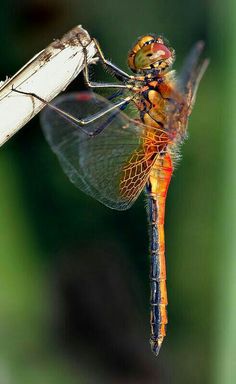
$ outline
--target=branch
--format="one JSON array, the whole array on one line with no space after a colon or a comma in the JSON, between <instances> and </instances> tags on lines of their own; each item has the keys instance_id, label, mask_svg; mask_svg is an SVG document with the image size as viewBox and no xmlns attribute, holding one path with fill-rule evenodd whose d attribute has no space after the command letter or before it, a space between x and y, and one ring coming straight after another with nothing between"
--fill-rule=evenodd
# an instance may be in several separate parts
<instances>
[{"instance_id":1,"label":"branch","mask_svg":"<svg viewBox=\"0 0 236 384\"><path fill-rule=\"evenodd\" d=\"M96 50L94 44L87 31L80 26L77 26L70 31L60 39L55 40L46 48L35 56L11 78L2 83L0 90L0 119L1 123L0 134L0 146L2 145L40 111L46 104L30 96L16 93L11 89L14 88L21 91L35 93L45 100L50 101L66 88L84 68L84 55L81 43L87 46L87 60L89 64L93 63L97 60L94 57Z\"/></svg>"}]
</instances>

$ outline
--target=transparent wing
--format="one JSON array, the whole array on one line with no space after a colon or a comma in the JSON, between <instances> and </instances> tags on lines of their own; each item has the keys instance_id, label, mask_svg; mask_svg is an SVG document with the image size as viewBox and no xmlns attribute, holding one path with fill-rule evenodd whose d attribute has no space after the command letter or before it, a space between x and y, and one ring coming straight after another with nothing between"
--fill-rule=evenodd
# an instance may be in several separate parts
<instances>
[{"instance_id":1,"label":"transparent wing","mask_svg":"<svg viewBox=\"0 0 236 384\"><path fill-rule=\"evenodd\" d=\"M143 189L152 166L158 155L165 152L168 147L174 155L176 145L182 141L186 134L188 118L191 112L199 82L208 64L207 59L199 64L199 58L204 45L200 42L195 45L186 60L182 70L176 81L169 80L170 84L168 96L170 100L162 112L165 117L165 123L162 130L146 126L139 122L131 119L118 108L105 114L91 123L80 127L72 121L51 108L47 108L42 115L42 124L46 138L52 149L56 153L65 172L73 183L80 189L109 207L120 210L129 208ZM53 105L78 119L88 118L108 109L117 99L122 100L123 94L119 92L110 97L110 101L100 95L89 92L82 92L58 97ZM85 132L94 133L100 131L98 135L91 137ZM121 109L128 105L124 104Z\"/></svg>"},{"instance_id":2,"label":"transparent wing","mask_svg":"<svg viewBox=\"0 0 236 384\"><path fill-rule=\"evenodd\" d=\"M82 127L89 132L94 132L101 128L105 128L96 136L90 137L77 126L64 118L58 113L50 108L46 108L41 118L44 134L52 149L57 155L63 169L71 181L80 189L109 207L120 210L127 209L136 199L144 187L152 164L154 160L151 151L147 152L148 145L147 132L144 136L144 126L130 119L122 112L118 110L112 111L90 124ZM80 119L95 114L111 105L104 97L89 92L80 92L60 97L54 102L55 106Z\"/></svg>"},{"instance_id":3,"label":"transparent wing","mask_svg":"<svg viewBox=\"0 0 236 384\"><path fill-rule=\"evenodd\" d=\"M204 47L204 42L198 41L193 47L188 55L185 60L177 80L177 86L180 92L184 95L190 109L189 113L190 115L195 99L197 90L201 79L203 75L206 70L209 63L209 59L200 60L200 57L203 51Z\"/></svg>"},{"instance_id":4,"label":"transparent wing","mask_svg":"<svg viewBox=\"0 0 236 384\"><path fill-rule=\"evenodd\" d=\"M209 63L208 59L201 60L200 57L204 48L204 44L201 40L194 45L189 54L186 58L183 65L181 70L176 80L175 85L173 89L173 98L178 102L169 109L168 114L167 124L169 132L174 134L177 132L178 134L177 143L182 141L186 136L188 122L188 118L192 111L193 106L195 101L197 90L201 79L203 75L206 70Z\"/></svg>"}]
</instances>

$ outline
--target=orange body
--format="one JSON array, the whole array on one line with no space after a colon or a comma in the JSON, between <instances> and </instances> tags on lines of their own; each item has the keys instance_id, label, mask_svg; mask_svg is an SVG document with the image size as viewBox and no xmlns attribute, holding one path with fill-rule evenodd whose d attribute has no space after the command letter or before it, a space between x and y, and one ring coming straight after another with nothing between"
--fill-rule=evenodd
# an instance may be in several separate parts
<instances>
[{"instance_id":1,"label":"orange body","mask_svg":"<svg viewBox=\"0 0 236 384\"><path fill-rule=\"evenodd\" d=\"M143 181L147 186L148 204L150 228L150 243L151 265L150 277L151 289L151 298L150 302L151 310L150 322L151 328L151 334L150 341L153 352L158 354L163 340L166 334L167 314L166 307L168 303L167 295L166 282L165 248L164 233L165 207L167 193L173 170L173 162L168 148L171 144L173 138L166 129L167 123L167 115L166 111L171 108L174 102L174 93L172 83L167 81L164 76L150 82L145 86L141 86L135 97L134 102L140 113L140 117L144 125L144 133L143 137L140 141L140 147L131 157L124 168L123 177L120 184L121 194L126 198L132 197L140 187L140 180L143 173ZM145 177L149 174L148 181Z\"/></svg>"}]
</instances>

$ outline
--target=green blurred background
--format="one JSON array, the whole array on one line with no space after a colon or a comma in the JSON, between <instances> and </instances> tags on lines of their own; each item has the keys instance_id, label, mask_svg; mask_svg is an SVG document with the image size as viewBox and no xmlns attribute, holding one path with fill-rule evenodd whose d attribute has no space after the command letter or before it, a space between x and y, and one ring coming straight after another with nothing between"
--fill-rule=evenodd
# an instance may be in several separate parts
<instances>
[{"instance_id":1,"label":"green blurred background","mask_svg":"<svg viewBox=\"0 0 236 384\"><path fill-rule=\"evenodd\" d=\"M149 332L149 272L147 223L143 196L128 212L118 212L110 210L74 188L63 174L55 157L44 140L37 116L0 150L0 384L22 384L147 383L199 383L230 384L236 382L236 263L235 259L236 235L235 177L234 172L236 140L235 128L236 118L235 97L236 31L235 23L236 9L234 0L184 0L180 1L166 0L145 1L45 0L29 1L3 0L1 4L0 63L1 80L12 75L36 53L77 24L82 24L100 43L106 56L125 70L127 52L137 37L148 32L163 33L177 50L177 69L193 43L200 39L206 40L206 54L212 61L202 81L189 127L189 139L182 148L182 160L175 172L168 195L166 225L166 246L169 302L168 311L169 317L168 334L158 359L151 354L148 342ZM99 71L99 79L105 79L106 75ZM80 87L79 79L72 87Z\"/></svg>"}]
</instances>

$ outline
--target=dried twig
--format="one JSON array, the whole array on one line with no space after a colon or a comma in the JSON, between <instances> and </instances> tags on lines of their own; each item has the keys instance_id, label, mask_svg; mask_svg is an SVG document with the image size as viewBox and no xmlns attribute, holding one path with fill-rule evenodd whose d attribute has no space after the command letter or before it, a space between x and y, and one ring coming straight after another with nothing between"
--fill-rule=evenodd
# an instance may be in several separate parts
<instances>
[{"instance_id":1,"label":"dried twig","mask_svg":"<svg viewBox=\"0 0 236 384\"><path fill-rule=\"evenodd\" d=\"M70 31L60 39L56 40L34 57L11 78L2 83L0 90L0 119L1 123L0 134L0 146L6 142L11 137L33 117L46 105L32 97L14 92L12 89L16 89L22 91L35 93L47 101L51 100L67 87L82 70L84 66L84 55L81 43L87 46L87 60L89 64L95 61L94 56L96 52L94 44L91 40L89 34L81 26L77 26Z\"/></svg>"}]
</instances>

